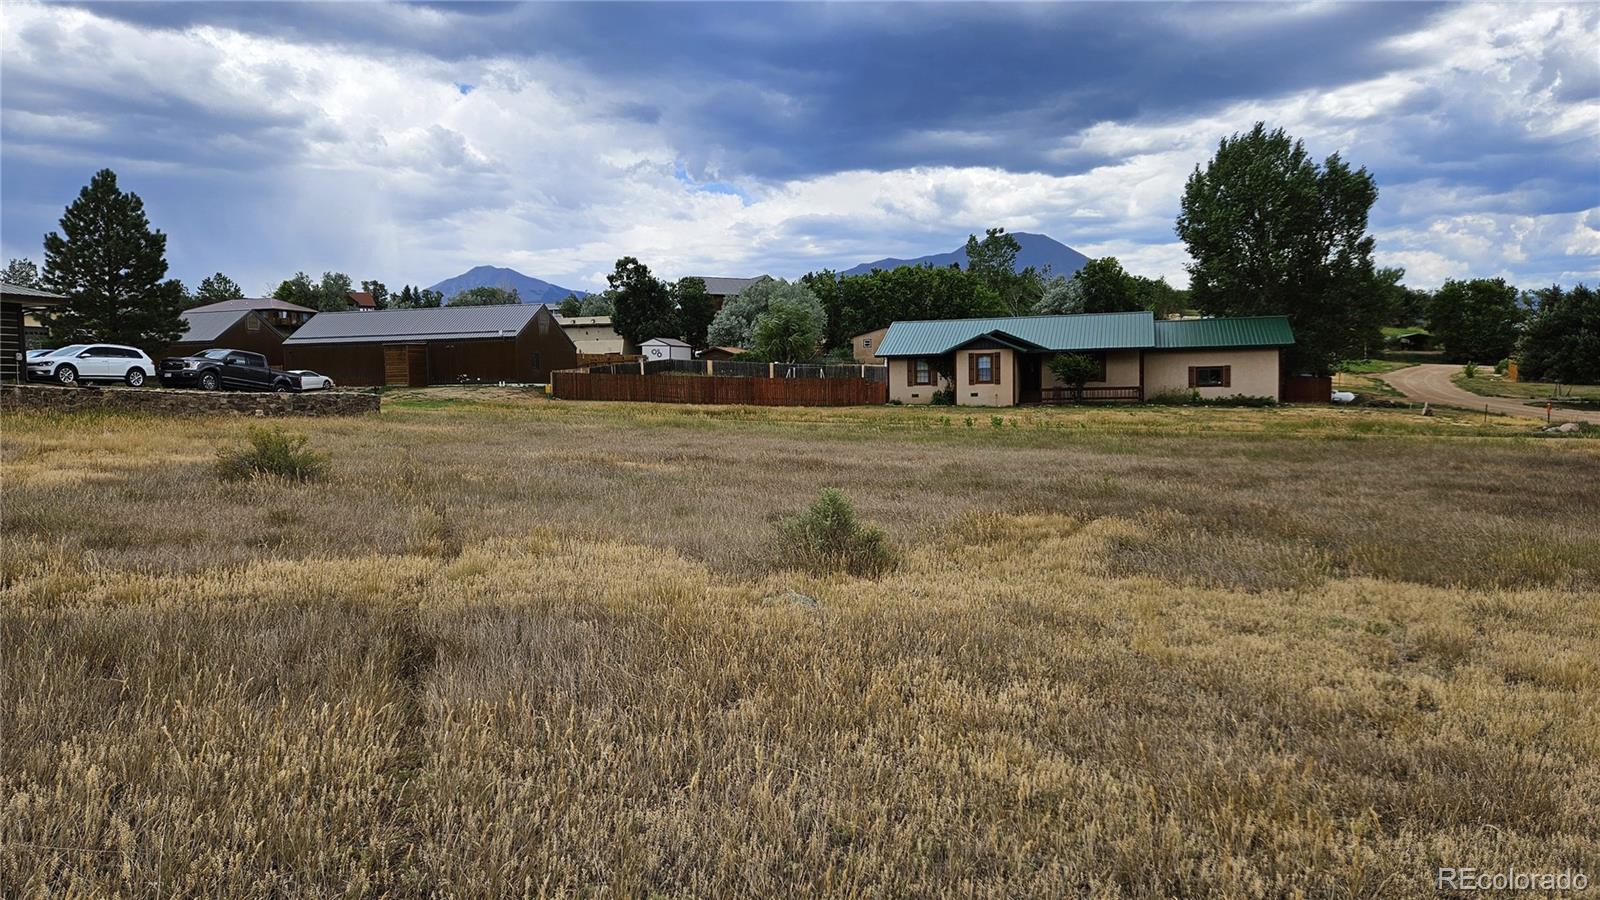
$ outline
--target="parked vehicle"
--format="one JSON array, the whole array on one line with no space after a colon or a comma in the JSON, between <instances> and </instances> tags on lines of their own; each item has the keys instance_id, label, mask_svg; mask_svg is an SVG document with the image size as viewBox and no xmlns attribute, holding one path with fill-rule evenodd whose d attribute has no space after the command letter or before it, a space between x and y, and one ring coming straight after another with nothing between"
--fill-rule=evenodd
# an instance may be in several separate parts
<instances>
[{"instance_id":1,"label":"parked vehicle","mask_svg":"<svg viewBox=\"0 0 1600 900\"><path fill-rule=\"evenodd\" d=\"M132 387L140 387L157 370L154 361L142 351L130 346L106 344L72 344L35 357L30 354L27 360L28 379L33 380L51 381L68 386L90 381L121 381Z\"/></svg>"},{"instance_id":2,"label":"parked vehicle","mask_svg":"<svg viewBox=\"0 0 1600 900\"><path fill-rule=\"evenodd\" d=\"M290 374L299 376L301 381L300 386L301 390L331 389L335 386L333 381L330 377L322 375L310 370L289 370Z\"/></svg>"},{"instance_id":3,"label":"parked vehicle","mask_svg":"<svg viewBox=\"0 0 1600 900\"><path fill-rule=\"evenodd\" d=\"M162 359L159 371L160 382L167 387L195 387L204 390L248 390L287 392L300 390L300 377L290 372L272 369L263 354L216 347L191 356Z\"/></svg>"},{"instance_id":4,"label":"parked vehicle","mask_svg":"<svg viewBox=\"0 0 1600 900\"><path fill-rule=\"evenodd\" d=\"M26 352L26 361L29 363L55 352L55 348L47 348L45 349L31 349Z\"/></svg>"}]
</instances>

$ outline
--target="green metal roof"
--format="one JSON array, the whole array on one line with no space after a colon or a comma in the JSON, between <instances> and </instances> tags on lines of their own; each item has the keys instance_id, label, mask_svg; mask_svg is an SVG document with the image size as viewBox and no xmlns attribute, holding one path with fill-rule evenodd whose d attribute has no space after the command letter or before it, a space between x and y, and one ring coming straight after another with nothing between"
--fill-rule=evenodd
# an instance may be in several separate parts
<instances>
[{"instance_id":1,"label":"green metal roof","mask_svg":"<svg viewBox=\"0 0 1600 900\"><path fill-rule=\"evenodd\" d=\"M880 357L913 357L942 355L981 337L992 335L998 338L1030 343L1050 351L1150 348L1155 346L1154 319L1149 311L1134 312L899 322L893 322L875 354Z\"/></svg>"},{"instance_id":2,"label":"green metal roof","mask_svg":"<svg viewBox=\"0 0 1600 900\"><path fill-rule=\"evenodd\" d=\"M1296 341L1286 316L1261 316L1257 317L1168 320L1155 322L1155 349L1205 349L1239 347L1279 347L1291 345Z\"/></svg>"}]
</instances>

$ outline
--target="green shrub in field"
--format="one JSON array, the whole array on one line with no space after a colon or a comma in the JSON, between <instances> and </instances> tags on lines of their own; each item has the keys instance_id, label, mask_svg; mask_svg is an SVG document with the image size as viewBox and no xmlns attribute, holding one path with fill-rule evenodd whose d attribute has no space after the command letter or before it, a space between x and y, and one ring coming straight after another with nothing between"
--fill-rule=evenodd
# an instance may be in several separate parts
<instances>
[{"instance_id":1,"label":"green shrub in field","mask_svg":"<svg viewBox=\"0 0 1600 900\"><path fill-rule=\"evenodd\" d=\"M823 491L815 502L801 515L782 526L781 554L785 566L819 573L844 571L859 577L873 577L893 569L898 563L898 558L881 529L859 522L850 501L839 490L830 488Z\"/></svg>"},{"instance_id":2,"label":"green shrub in field","mask_svg":"<svg viewBox=\"0 0 1600 900\"><path fill-rule=\"evenodd\" d=\"M1468 361L1464 366L1463 371L1467 378L1476 378L1479 372L1479 366L1477 363Z\"/></svg>"},{"instance_id":3,"label":"green shrub in field","mask_svg":"<svg viewBox=\"0 0 1600 900\"><path fill-rule=\"evenodd\" d=\"M328 456L308 449L306 436L286 432L279 428L252 427L249 433L249 446L218 451L217 474L224 480L238 480L258 476L276 477L300 482L319 480L327 475L328 467Z\"/></svg>"},{"instance_id":4,"label":"green shrub in field","mask_svg":"<svg viewBox=\"0 0 1600 900\"><path fill-rule=\"evenodd\" d=\"M1502 359L1495 364L1494 371L1498 374L1503 376L1507 374L1512 360L1508 357Z\"/></svg>"}]
</instances>

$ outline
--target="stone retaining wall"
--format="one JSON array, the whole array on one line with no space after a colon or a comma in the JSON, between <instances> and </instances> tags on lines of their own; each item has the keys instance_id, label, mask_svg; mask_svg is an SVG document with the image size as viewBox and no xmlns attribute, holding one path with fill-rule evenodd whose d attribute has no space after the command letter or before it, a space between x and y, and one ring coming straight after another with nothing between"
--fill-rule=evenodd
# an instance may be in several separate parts
<instances>
[{"instance_id":1,"label":"stone retaining wall","mask_svg":"<svg viewBox=\"0 0 1600 900\"><path fill-rule=\"evenodd\" d=\"M213 392L154 388L96 387L64 387L49 385L0 385L0 409L7 411L23 409L68 412L84 410L141 413L184 416L229 414L257 417L360 415L379 412L380 398L377 392L347 389L298 393Z\"/></svg>"}]
</instances>

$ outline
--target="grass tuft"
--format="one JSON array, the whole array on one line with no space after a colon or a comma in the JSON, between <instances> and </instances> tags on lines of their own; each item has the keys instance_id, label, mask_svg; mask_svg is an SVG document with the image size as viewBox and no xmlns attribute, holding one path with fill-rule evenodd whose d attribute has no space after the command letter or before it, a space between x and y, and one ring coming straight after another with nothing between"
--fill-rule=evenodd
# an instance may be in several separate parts
<instances>
[{"instance_id":1,"label":"grass tuft","mask_svg":"<svg viewBox=\"0 0 1600 900\"><path fill-rule=\"evenodd\" d=\"M225 449L219 452L216 467L218 477L228 482L260 477L276 478L300 482L319 481L327 476L329 465L328 456L307 448L308 438L304 435L288 433L279 428L252 427L248 435L248 445L241 448Z\"/></svg>"},{"instance_id":2,"label":"grass tuft","mask_svg":"<svg viewBox=\"0 0 1600 900\"><path fill-rule=\"evenodd\" d=\"M802 515L783 525L780 556L784 566L818 573L845 572L860 577L872 578L892 570L899 560L882 530L860 522L849 499L837 489L828 488Z\"/></svg>"}]
</instances>

